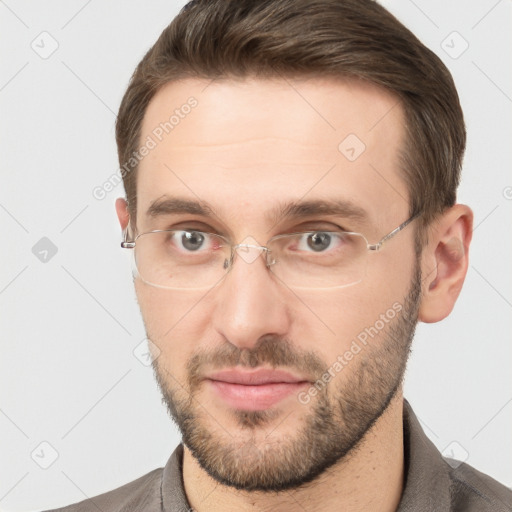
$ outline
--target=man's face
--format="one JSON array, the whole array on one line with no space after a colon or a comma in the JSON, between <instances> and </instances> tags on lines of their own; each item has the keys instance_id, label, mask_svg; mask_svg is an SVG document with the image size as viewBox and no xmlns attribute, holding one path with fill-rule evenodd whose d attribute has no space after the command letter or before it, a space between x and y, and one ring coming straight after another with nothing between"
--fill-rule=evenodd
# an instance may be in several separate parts
<instances>
[{"instance_id":1,"label":"man's face","mask_svg":"<svg viewBox=\"0 0 512 512\"><path fill-rule=\"evenodd\" d=\"M237 256L232 267L215 286L201 290L161 289L136 279L136 290L149 339L160 349L153 366L166 403L183 434L184 443L205 470L222 483L249 490L280 490L310 481L349 452L376 421L399 389L417 316L419 285L414 248L414 230L411 226L385 244L380 252L369 254L364 280L346 288L305 289L289 287L268 270L263 257L249 259ZM404 138L403 113L397 99L377 87L360 81L308 80L205 81L190 79L165 86L152 100L145 114L140 141L152 140L176 109L179 119L139 164L137 191L137 233L158 229L192 229L225 235L234 245L248 240L263 246L274 235L304 231L334 231L341 228L363 234L373 244L408 218L408 191L399 174L398 153ZM274 215L287 204L307 201L343 201L364 212L363 216L314 212L299 216ZM157 201L177 199L207 204L215 214L207 215L175 210L153 215L146 213ZM180 109L191 96L198 102L193 108ZM256 376L262 380L251 386L246 379Z\"/></svg>"}]
</instances>

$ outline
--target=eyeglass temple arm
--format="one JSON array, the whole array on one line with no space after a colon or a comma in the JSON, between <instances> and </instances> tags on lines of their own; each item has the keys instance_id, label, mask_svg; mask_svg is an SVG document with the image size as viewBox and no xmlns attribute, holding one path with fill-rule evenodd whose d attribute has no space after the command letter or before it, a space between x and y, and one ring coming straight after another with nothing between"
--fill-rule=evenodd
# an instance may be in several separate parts
<instances>
[{"instance_id":1,"label":"eyeglass temple arm","mask_svg":"<svg viewBox=\"0 0 512 512\"><path fill-rule=\"evenodd\" d=\"M382 238L377 244L369 244L367 249L374 251L378 251L386 241L390 239L405 228L405 227L420 215L420 211L405 221L400 225Z\"/></svg>"},{"instance_id":2,"label":"eyeglass temple arm","mask_svg":"<svg viewBox=\"0 0 512 512\"><path fill-rule=\"evenodd\" d=\"M130 249L135 247L136 244L135 241L132 241L128 240L128 228L127 226L123 232L123 235L124 239L120 244L122 248Z\"/></svg>"}]
</instances>

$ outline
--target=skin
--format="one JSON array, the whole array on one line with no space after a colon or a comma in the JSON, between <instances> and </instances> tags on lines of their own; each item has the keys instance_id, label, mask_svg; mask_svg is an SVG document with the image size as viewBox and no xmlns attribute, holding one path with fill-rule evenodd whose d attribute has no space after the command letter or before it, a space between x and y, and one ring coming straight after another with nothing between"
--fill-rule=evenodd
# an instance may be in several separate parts
<instances>
[{"instance_id":1,"label":"skin","mask_svg":"<svg viewBox=\"0 0 512 512\"><path fill-rule=\"evenodd\" d=\"M364 234L373 244L408 218L408 191L398 171L398 152L403 141L403 112L395 97L383 89L361 81L319 79L281 80L260 79L209 81L190 79L169 84L159 91L149 105L143 120L141 141L192 95L199 103L140 163L138 174L136 233L186 225L227 236L235 244L250 236L262 245L274 235L301 230L310 226L338 226ZM216 446L227 446L250 466L273 454L268 452L298 441L298 434L320 399L317 395L307 404L301 404L294 395L285 398L261 425L244 429L238 416L204 384L191 392L187 364L196 353L216 352L226 347L244 354L258 350L262 339L287 340L295 354L312 353L328 367L349 348L353 339L396 303L404 304L415 276L414 223L384 244L379 254L371 254L365 280L345 289L291 290L273 277L260 257L249 264L239 259L218 286L207 290L163 290L135 279L136 291L148 336L160 351L154 367L164 395L193 409L205 431L212 433ZM221 483L204 469L186 445L182 473L188 500L195 511L293 510L396 511L403 488L402 386L351 451L310 482L280 492L246 491ZM451 312L466 275L473 214L467 206L456 205L437 218L428 230L428 239L418 263L421 274L421 295L411 315L423 322L439 322ZM408 345L405 340L384 358L379 350L389 346L390 324L330 382L325 395L332 405L336 396L342 402L365 366L378 357L384 369L394 369L395 362L407 359ZM363 221L319 214L307 219L267 219L264 214L280 203L298 199L348 199L368 213ZM155 219L145 214L151 203L165 195L207 201L217 212L213 218L184 214ZM337 149L348 134L356 134L367 148L353 163ZM130 220L126 201L118 198L116 208L122 229ZM315 376L304 372L302 376L313 381ZM379 378L387 385L385 370Z\"/></svg>"}]
</instances>

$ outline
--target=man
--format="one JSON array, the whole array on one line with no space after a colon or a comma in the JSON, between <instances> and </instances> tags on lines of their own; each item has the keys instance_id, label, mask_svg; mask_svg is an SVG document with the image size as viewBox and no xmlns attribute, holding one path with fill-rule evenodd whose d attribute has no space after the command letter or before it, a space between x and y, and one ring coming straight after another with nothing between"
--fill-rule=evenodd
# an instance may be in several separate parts
<instances>
[{"instance_id":1,"label":"man","mask_svg":"<svg viewBox=\"0 0 512 512\"><path fill-rule=\"evenodd\" d=\"M207 0L188 3L137 67L119 110L116 135L126 197L115 204L125 239L122 247L134 253L136 291L154 359L154 371L166 403L184 438L165 466L109 493L60 510L79 511L163 510L168 511L293 510L396 511L499 511L512 509L511 491L467 465L448 464L424 434L401 389L416 322L439 322L451 312L466 277L473 216L470 208L455 201L465 143L464 122L454 84L444 64L389 13L371 0Z\"/></svg>"}]
</instances>

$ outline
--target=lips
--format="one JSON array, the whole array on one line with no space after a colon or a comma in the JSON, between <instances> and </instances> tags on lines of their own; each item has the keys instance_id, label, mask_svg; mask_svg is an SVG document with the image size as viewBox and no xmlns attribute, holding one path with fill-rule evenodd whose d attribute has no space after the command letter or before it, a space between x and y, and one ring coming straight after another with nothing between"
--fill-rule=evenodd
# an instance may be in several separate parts
<instances>
[{"instance_id":1,"label":"lips","mask_svg":"<svg viewBox=\"0 0 512 512\"><path fill-rule=\"evenodd\" d=\"M215 394L227 405L238 410L265 410L276 404L292 394L297 392L302 388L311 384L308 380L300 376L296 376L286 371L261 369L253 371L244 371L231 369L216 372L208 375L205 379Z\"/></svg>"},{"instance_id":2,"label":"lips","mask_svg":"<svg viewBox=\"0 0 512 512\"><path fill-rule=\"evenodd\" d=\"M294 383L307 381L307 379L295 376L288 372L281 370L260 369L255 371L225 370L213 373L207 377L209 380L220 381L234 384L251 385L259 385L275 383Z\"/></svg>"}]
</instances>

